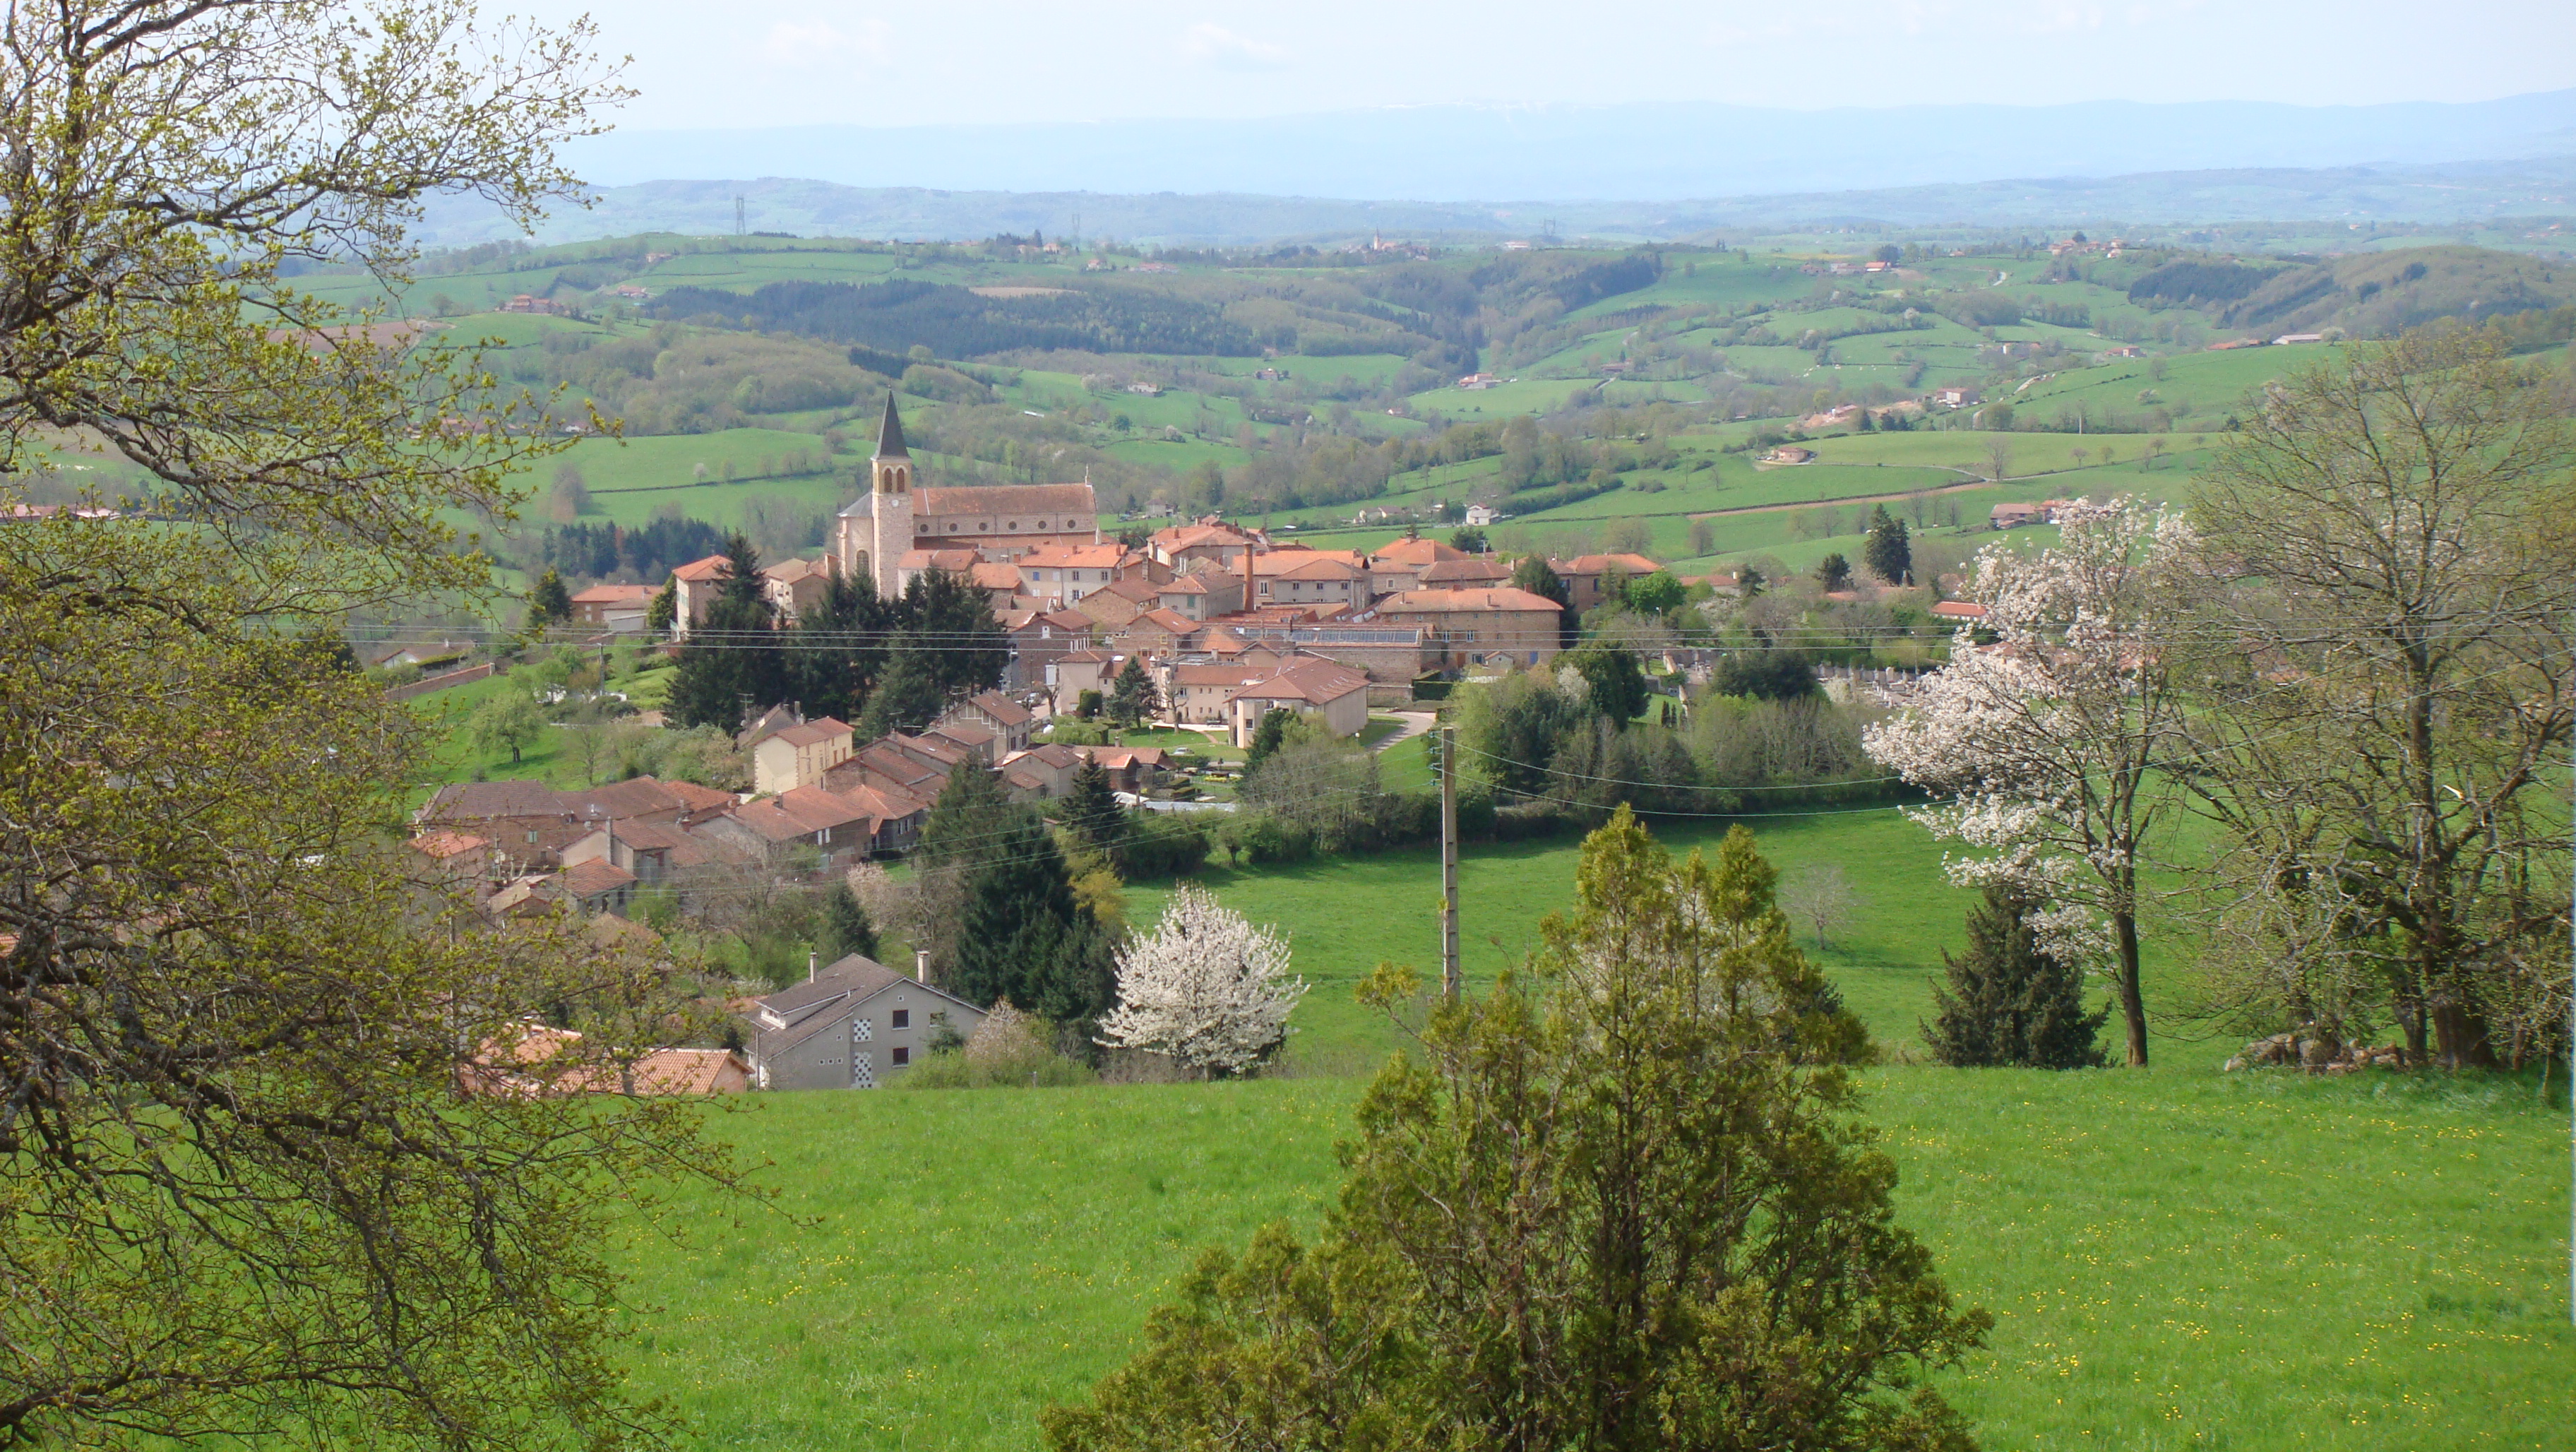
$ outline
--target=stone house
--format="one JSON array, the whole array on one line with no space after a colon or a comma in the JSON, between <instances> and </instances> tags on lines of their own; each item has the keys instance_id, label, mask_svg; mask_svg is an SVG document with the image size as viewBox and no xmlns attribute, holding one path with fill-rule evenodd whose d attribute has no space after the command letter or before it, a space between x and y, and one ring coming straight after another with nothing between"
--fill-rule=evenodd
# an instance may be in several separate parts
<instances>
[{"instance_id":1,"label":"stone house","mask_svg":"<svg viewBox=\"0 0 2576 1452\"><path fill-rule=\"evenodd\" d=\"M807 982L757 999L748 1017L754 1033L747 1051L754 1083L762 1090L875 1089L903 1072L928 1053L942 1023L961 1038L971 1036L987 1014L969 1002L854 953L814 973Z\"/></svg>"}]
</instances>

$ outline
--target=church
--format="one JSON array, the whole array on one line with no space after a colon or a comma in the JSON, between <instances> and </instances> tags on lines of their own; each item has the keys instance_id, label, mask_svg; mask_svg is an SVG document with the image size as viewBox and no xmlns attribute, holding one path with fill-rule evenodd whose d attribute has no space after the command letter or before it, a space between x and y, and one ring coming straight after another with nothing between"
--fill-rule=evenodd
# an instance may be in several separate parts
<instances>
[{"instance_id":1,"label":"church","mask_svg":"<svg viewBox=\"0 0 2576 1452\"><path fill-rule=\"evenodd\" d=\"M1008 563L1038 548L1100 543L1095 495L1090 483L983 486L924 486L918 484L893 397L889 392L868 474L869 489L837 515L832 555L844 577L871 579L880 596L898 595L911 576L932 565L930 551L969 551L986 562Z\"/></svg>"}]
</instances>

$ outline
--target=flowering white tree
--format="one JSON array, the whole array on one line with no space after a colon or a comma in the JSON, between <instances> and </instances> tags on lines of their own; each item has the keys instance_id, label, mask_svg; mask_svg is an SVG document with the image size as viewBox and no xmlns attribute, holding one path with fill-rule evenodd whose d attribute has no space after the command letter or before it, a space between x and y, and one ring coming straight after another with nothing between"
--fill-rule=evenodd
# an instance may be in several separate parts
<instances>
[{"instance_id":1,"label":"flowering white tree","mask_svg":"<svg viewBox=\"0 0 2576 1452\"><path fill-rule=\"evenodd\" d=\"M2032 555L1993 545L1979 555L1975 595L1988 614L1954 639L1949 665L1889 697L1899 712L1864 733L1872 757L1944 801L1909 814L1936 834L1982 854L1946 860L1951 880L1969 887L2006 879L2047 905L2031 921L2053 953L2109 966L2126 1024L2128 1063L2148 1062L2137 923L2141 848L2164 802L2156 766L2180 722L2170 675L2173 635L2183 618L2182 559L2190 538L2183 519L2122 499L2103 506L2078 505L2061 514L2062 542Z\"/></svg>"},{"instance_id":2,"label":"flowering white tree","mask_svg":"<svg viewBox=\"0 0 2576 1452\"><path fill-rule=\"evenodd\" d=\"M1183 884L1174 893L1153 932L1130 939L1116 954L1118 1004L1099 1024L1101 1045L1161 1053L1204 1075L1240 1073L1284 1040L1288 1015L1307 988L1301 979L1289 978L1289 944L1273 927L1255 927L1198 886Z\"/></svg>"}]
</instances>

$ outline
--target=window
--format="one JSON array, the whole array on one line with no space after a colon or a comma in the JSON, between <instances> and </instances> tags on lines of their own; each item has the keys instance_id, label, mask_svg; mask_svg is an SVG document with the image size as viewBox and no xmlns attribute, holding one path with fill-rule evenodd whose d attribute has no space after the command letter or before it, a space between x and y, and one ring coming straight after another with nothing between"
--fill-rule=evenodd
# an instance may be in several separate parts
<instances>
[{"instance_id":1,"label":"window","mask_svg":"<svg viewBox=\"0 0 2576 1452\"><path fill-rule=\"evenodd\" d=\"M891 1027L898 1030L909 1028L909 1009L892 1009Z\"/></svg>"},{"instance_id":2,"label":"window","mask_svg":"<svg viewBox=\"0 0 2576 1452\"><path fill-rule=\"evenodd\" d=\"M891 1051L891 1065L898 1068L908 1066L909 1058L909 1048L902 1046L894 1046Z\"/></svg>"}]
</instances>

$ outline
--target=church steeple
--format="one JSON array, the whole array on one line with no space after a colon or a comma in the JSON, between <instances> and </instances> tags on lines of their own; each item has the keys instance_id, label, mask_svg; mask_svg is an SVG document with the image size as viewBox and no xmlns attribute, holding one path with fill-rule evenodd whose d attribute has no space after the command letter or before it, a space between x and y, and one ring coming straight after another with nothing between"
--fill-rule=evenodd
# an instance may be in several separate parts
<instances>
[{"instance_id":1,"label":"church steeple","mask_svg":"<svg viewBox=\"0 0 2576 1452\"><path fill-rule=\"evenodd\" d=\"M874 457L878 459L908 458L908 452L893 392L888 390Z\"/></svg>"}]
</instances>

